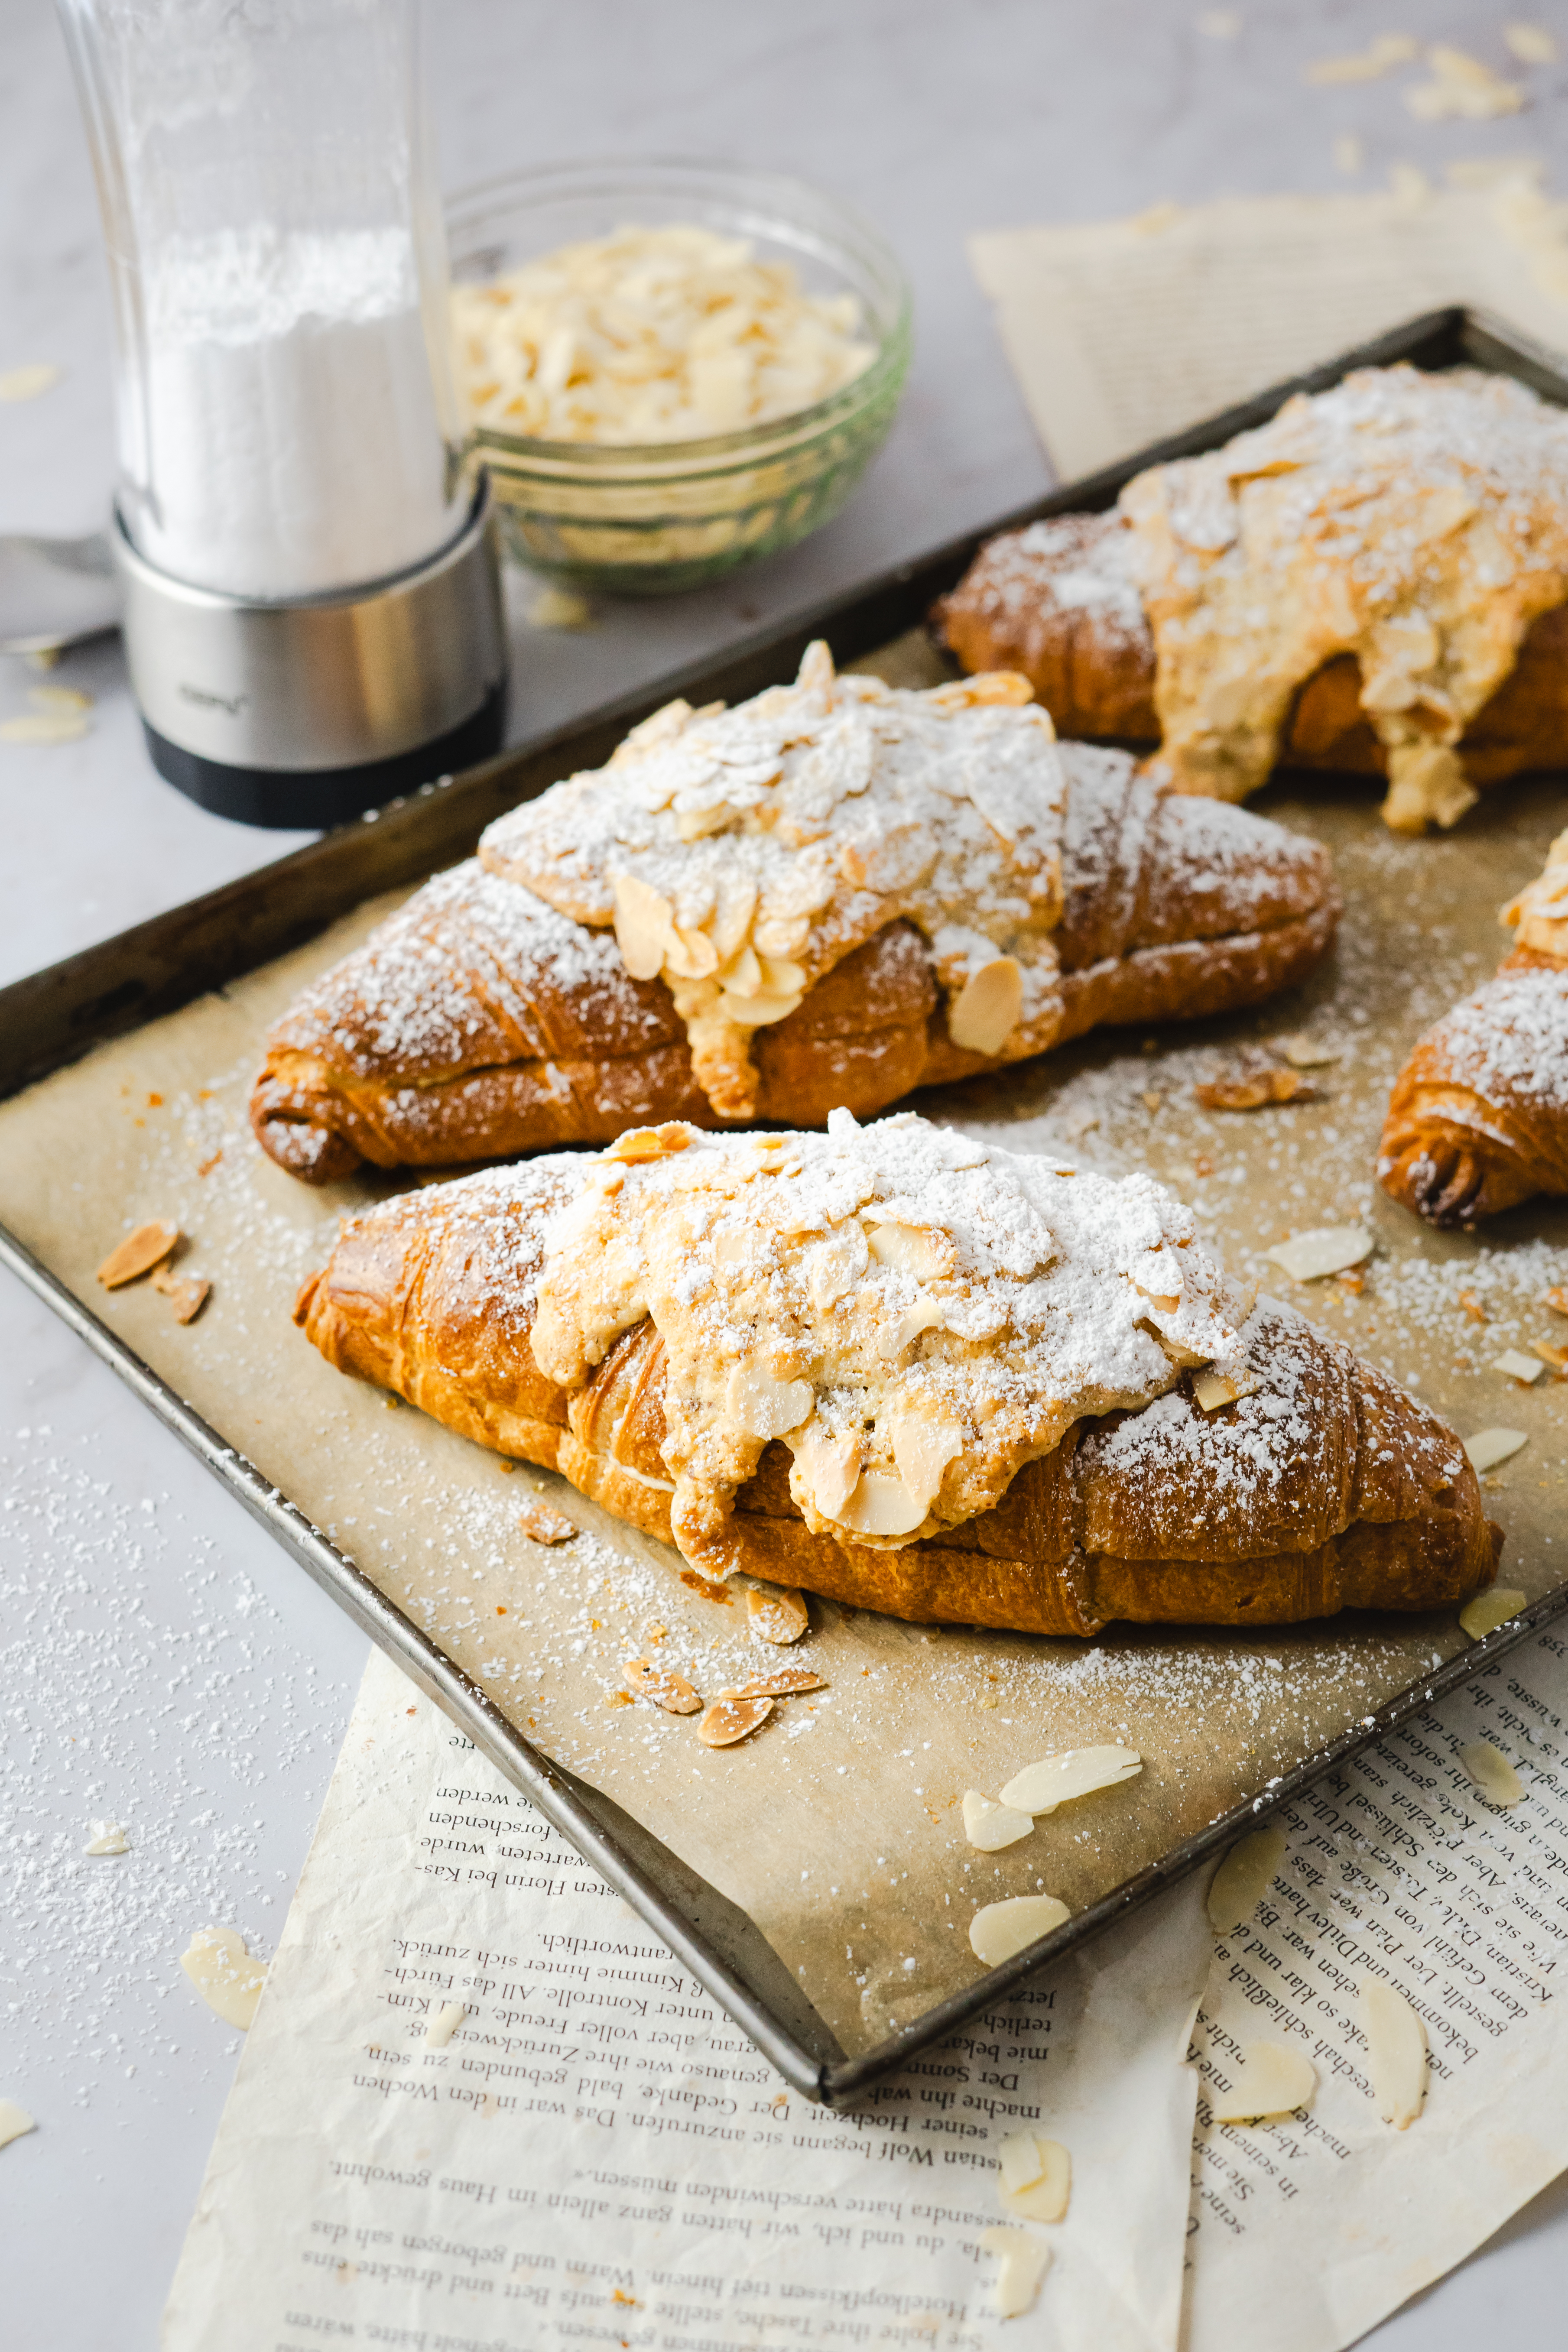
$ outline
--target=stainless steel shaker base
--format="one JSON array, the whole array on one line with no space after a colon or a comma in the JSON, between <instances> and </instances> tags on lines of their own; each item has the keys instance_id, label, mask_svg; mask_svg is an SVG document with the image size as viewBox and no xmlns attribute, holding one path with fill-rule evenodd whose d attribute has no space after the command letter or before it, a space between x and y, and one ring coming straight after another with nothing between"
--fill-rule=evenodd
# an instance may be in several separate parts
<instances>
[{"instance_id":1,"label":"stainless steel shaker base","mask_svg":"<svg viewBox=\"0 0 1568 2352\"><path fill-rule=\"evenodd\" d=\"M304 829L338 824L500 747L508 659L489 484L482 482L466 527L449 546L411 571L365 587L288 601L247 600L191 586L160 572L137 553L121 524L114 549L126 595L123 626L129 670L154 766L175 787L211 811L255 825Z\"/></svg>"},{"instance_id":2,"label":"stainless steel shaker base","mask_svg":"<svg viewBox=\"0 0 1568 2352\"><path fill-rule=\"evenodd\" d=\"M468 768L500 751L504 733L507 690L502 683L472 717L441 739L391 759L334 771L297 772L239 768L203 759L165 740L143 719L143 735L157 772L188 798L213 813L254 826L279 829L321 829L347 822L441 775Z\"/></svg>"}]
</instances>

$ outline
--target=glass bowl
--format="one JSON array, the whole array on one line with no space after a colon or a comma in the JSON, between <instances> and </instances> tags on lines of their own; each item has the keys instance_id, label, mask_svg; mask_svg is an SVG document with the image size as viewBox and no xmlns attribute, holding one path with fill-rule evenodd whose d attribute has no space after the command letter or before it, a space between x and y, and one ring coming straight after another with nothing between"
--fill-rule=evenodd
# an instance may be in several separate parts
<instances>
[{"instance_id":1,"label":"glass bowl","mask_svg":"<svg viewBox=\"0 0 1568 2352\"><path fill-rule=\"evenodd\" d=\"M805 409L716 436L650 445L610 446L510 435L489 424L473 426L469 446L491 474L504 544L523 563L574 587L637 596L688 590L803 539L837 512L889 430L910 361L911 332L910 293L900 264L876 231L826 196L790 178L703 162L650 161L556 165L497 178L452 199L447 220L454 283L483 283L569 242L605 236L620 226L693 223L751 240L760 259L793 262L806 293L855 295L874 358L854 381Z\"/></svg>"}]
</instances>

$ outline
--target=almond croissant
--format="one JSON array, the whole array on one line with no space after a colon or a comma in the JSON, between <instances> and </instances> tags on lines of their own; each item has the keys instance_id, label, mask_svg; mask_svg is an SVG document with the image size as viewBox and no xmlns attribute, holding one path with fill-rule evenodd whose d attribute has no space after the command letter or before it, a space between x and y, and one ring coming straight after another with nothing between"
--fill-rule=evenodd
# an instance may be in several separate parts
<instances>
[{"instance_id":1,"label":"almond croissant","mask_svg":"<svg viewBox=\"0 0 1568 2352\"><path fill-rule=\"evenodd\" d=\"M1160 792L1120 752L1057 742L1022 679L993 677L921 695L834 674L824 647L812 649L799 682L720 714L674 705L636 731L605 770L563 782L489 828L477 858L437 877L299 999L272 1034L250 1108L258 1139L279 1164L312 1183L334 1181L360 1164L438 1166L611 1139L629 1126L680 1119L709 1127L762 1118L819 1125L834 1107L873 1112L920 1087L992 1070L1107 1024L1202 1016L1253 1003L1305 977L1325 951L1340 911L1326 850L1264 819Z\"/></svg>"},{"instance_id":2,"label":"almond croissant","mask_svg":"<svg viewBox=\"0 0 1568 2352\"><path fill-rule=\"evenodd\" d=\"M1468 1224L1538 1195L1568 1195L1568 837L1565 832L1553 843L1544 872L1501 911L1504 923L1516 926L1515 946L1493 979L1451 1010L1418 1041L1393 1090L1379 1151L1378 1178L1391 1196L1437 1227Z\"/></svg>"},{"instance_id":3,"label":"almond croissant","mask_svg":"<svg viewBox=\"0 0 1568 2352\"><path fill-rule=\"evenodd\" d=\"M1114 1620L1247 1625L1295 1622L1352 1607L1421 1611L1457 1603L1492 1575L1500 1538L1483 1517L1476 1475L1453 1433L1385 1378L1277 1301L1248 1302L1205 1257L1184 1213L1144 1179L1111 1181L1025 1162L905 1118L859 1131L840 1116L830 1137L700 1139L689 1128L626 1137L599 1161L562 1154L405 1195L346 1222L328 1266L303 1287L294 1317L329 1362L393 1391L482 1445L555 1469L614 1515L687 1552L686 1580L710 1591L716 1520L691 1496L725 1487L721 1565L907 1619L1089 1636ZM637 1181L658 1211L635 1259L619 1222ZM564 1383L564 1331L598 1333ZM1203 1348L1220 1349L1224 1372L1195 1369Z\"/></svg>"},{"instance_id":4,"label":"almond croissant","mask_svg":"<svg viewBox=\"0 0 1568 2352\"><path fill-rule=\"evenodd\" d=\"M1520 384L1465 369L1426 377L1404 366L1358 372L1328 394L1294 398L1268 425L1205 456L1151 469L1128 485L1115 511L1044 520L991 541L932 616L937 633L966 669L1014 668L1025 674L1065 735L1162 744L1161 764L1179 790L1239 799L1260 784L1276 762L1389 775L1386 821L1401 831L1455 823L1483 786L1559 760L1568 716L1568 419Z\"/></svg>"}]
</instances>

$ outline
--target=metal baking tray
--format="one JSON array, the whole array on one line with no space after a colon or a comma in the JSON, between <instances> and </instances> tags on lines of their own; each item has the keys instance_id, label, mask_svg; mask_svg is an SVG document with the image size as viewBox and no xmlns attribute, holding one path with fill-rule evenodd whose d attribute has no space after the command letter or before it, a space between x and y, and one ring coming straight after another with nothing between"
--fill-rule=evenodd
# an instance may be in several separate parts
<instances>
[{"instance_id":1,"label":"metal baking tray","mask_svg":"<svg viewBox=\"0 0 1568 2352\"><path fill-rule=\"evenodd\" d=\"M1207 449L1268 420L1294 392L1325 390L1353 368L1406 360L1427 369L1467 363L1510 375L1568 407L1568 374L1551 355L1485 314L1458 307L1429 313L847 593L818 604L710 661L695 663L461 775L443 780L270 866L0 991L0 1100L87 1053L270 961L378 892L416 882L470 852L494 817L572 771L601 763L628 727L674 696L736 701L793 676L806 643L826 635L841 661L864 656L921 624L932 601L956 582L984 539L1038 518L1110 506L1126 481L1147 466ZM63 1318L652 1927L796 2091L834 2106L852 2105L877 2082L1168 1887L1343 1761L1471 1677L1568 1610L1568 1583L1557 1585L1505 1626L1413 1685L1040 1941L852 2059L750 1918L620 1807L544 1757L458 1666L137 1353L0 1224L0 1259Z\"/></svg>"}]
</instances>

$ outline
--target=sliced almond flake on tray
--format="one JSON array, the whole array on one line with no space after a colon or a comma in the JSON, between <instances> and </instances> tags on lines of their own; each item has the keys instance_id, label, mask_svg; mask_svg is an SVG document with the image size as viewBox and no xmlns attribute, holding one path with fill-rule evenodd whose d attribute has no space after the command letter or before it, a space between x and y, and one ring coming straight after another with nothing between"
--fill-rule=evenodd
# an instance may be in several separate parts
<instances>
[{"instance_id":1,"label":"sliced almond flake on tray","mask_svg":"<svg viewBox=\"0 0 1568 2352\"><path fill-rule=\"evenodd\" d=\"M210 1282L203 1276L179 1276L166 1264L160 1264L153 1269L151 1279L153 1286L170 1298L176 1321L184 1325L193 1322L200 1313L211 1291Z\"/></svg>"},{"instance_id":2,"label":"sliced almond flake on tray","mask_svg":"<svg viewBox=\"0 0 1568 2352\"><path fill-rule=\"evenodd\" d=\"M519 1515L518 1523L522 1531L534 1540L546 1545L555 1545L574 1538L579 1532L576 1524L564 1515L542 1501L526 1503Z\"/></svg>"},{"instance_id":3,"label":"sliced almond flake on tray","mask_svg":"<svg viewBox=\"0 0 1568 2352\"><path fill-rule=\"evenodd\" d=\"M969 1939L973 1953L986 1967L994 1968L1058 1927L1071 1916L1066 1905L1049 1895L1016 1896L981 1907L970 1924Z\"/></svg>"},{"instance_id":4,"label":"sliced almond flake on tray","mask_svg":"<svg viewBox=\"0 0 1568 2352\"><path fill-rule=\"evenodd\" d=\"M1139 1774L1143 1767L1138 1752L1115 1742L1060 1751L1024 1768L1000 1790L1002 1803L1036 1816L1053 1812L1061 1803L1118 1783Z\"/></svg>"},{"instance_id":5,"label":"sliced almond flake on tray","mask_svg":"<svg viewBox=\"0 0 1568 2352\"><path fill-rule=\"evenodd\" d=\"M164 1220L153 1220L138 1227L117 1245L97 1268L97 1281L112 1290L142 1277L173 1252L180 1238L179 1228Z\"/></svg>"},{"instance_id":6,"label":"sliced almond flake on tray","mask_svg":"<svg viewBox=\"0 0 1568 2352\"><path fill-rule=\"evenodd\" d=\"M1264 1256L1299 1282L1311 1281L1349 1269L1370 1256L1375 1244L1371 1234L1359 1225L1315 1229L1297 1235L1265 1251Z\"/></svg>"},{"instance_id":7,"label":"sliced almond flake on tray","mask_svg":"<svg viewBox=\"0 0 1568 2352\"><path fill-rule=\"evenodd\" d=\"M686 1715L700 1711L703 1701L690 1684L673 1668L637 1657L625 1662L624 1672L628 1689L637 1696L648 1698L670 1713Z\"/></svg>"},{"instance_id":8,"label":"sliced almond flake on tray","mask_svg":"<svg viewBox=\"0 0 1568 2352\"><path fill-rule=\"evenodd\" d=\"M1459 1625L1472 1640L1480 1640L1516 1615L1525 1606L1527 1595L1521 1590L1494 1586L1478 1594L1459 1612Z\"/></svg>"},{"instance_id":9,"label":"sliced almond flake on tray","mask_svg":"<svg viewBox=\"0 0 1568 2352\"><path fill-rule=\"evenodd\" d=\"M720 1700L747 1700L758 1697L779 1697L826 1686L825 1677L804 1669L784 1669L769 1675L753 1678L742 1686L721 1690L718 1695Z\"/></svg>"},{"instance_id":10,"label":"sliced almond flake on tray","mask_svg":"<svg viewBox=\"0 0 1568 2352\"><path fill-rule=\"evenodd\" d=\"M1234 1112L1249 1111L1268 1106L1319 1099L1319 1088L1289 1069L1271 1068L1230 1079L1202 1084L1194 1088L1197 1101L1205 1109Z\"/></svg>"},{"instance_id":11,"label":"sliced almond flake on tray","mask_svg":"<svg viewBox=\"0 0 1568 2352\"><path fill-rule=\"evenodd\" d=\"M798 1590L782 1588L769 1592L749 1587L747 1593L748 1627L753 1635L775 1644L787 1645L800 1639L809 1628L809 1611L804 1596Z\"/></svg>"},{"instance_id":12,"label":"sliced almond flake on tray","mask_svg":"<svg viewBox=\"0 0 1568 2352\"><path fill-rule=\"evenodd\" d=\"M763 1723L772 1712L773 1702L770 1696L723 1697L709 1708L698 1728L699 1738L709 1747L727 1747L744 1739Z\"/></svg>"},{"instance_id":13,"label":"sliced almond flake on tray","mask_svg":"<svg viewBox=\"0 0 1568 2352\"><path fill-rule=\"evenodd\" d=\"M1542 1377L1545 1368L1544 1363L1512 1349L1505 1350L1490 1363L1489 1369L1502 1373L1525 1385L1532 1385Z\"/></svg>"},{"instance_id":14,"label":"sliced almond flake on tray","mask_svg":"<svg viewBox=\"0 0 1568 2352\"><path fill-rule=\"evenodd\" d=\"M1509 1460L1528 1443L1528 1433L1500 1427L1491 1427L1478 1433L1465 1442L1464 1450L1478 1474L1483 1475Z\"/></svg>"}]
</instances>

